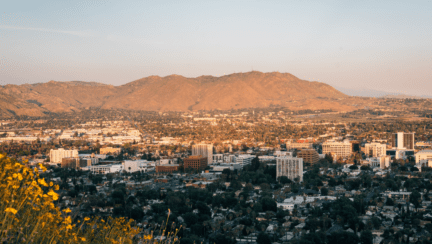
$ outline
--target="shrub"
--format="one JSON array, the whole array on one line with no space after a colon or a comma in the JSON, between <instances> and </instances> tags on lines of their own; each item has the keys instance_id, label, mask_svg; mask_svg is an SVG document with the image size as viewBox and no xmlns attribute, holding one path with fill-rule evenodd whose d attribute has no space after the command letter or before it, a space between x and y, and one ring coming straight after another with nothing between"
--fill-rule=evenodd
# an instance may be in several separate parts
<instances>
[{"instance_id":1,"label":"shrub","mask_svg":"<svg viewBox=\"0 0 432 244\"><path fill-rule=\"evenodd\" d=\"M55 205L60 196L55 192L59 189L59 186L45 180L38 175L38 169L34 170L27 167L15 160L0 154L0 239L2 243L135 243L139 241L138 234L142 231L133 225L133 220L129 220L125 218L111 218L103 219L98 217L92 218L86 217L80 220L74 221L69 208L61 210ZM166 225L165 229L161 231L168 236L163 243L173 243L178 241L175 233L165 233ZM155 243L160 242L153 239L153 234L148 235L143 235L144 243ZM41 170L45 171L46 169L42 164L37 165Z\"/></svg>"}]
</instances>

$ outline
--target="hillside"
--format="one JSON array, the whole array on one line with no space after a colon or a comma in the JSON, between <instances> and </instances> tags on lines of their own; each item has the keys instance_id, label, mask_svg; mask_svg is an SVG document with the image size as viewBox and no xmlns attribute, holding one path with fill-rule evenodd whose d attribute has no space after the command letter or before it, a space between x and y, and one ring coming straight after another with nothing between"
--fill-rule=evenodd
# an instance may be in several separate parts
<instances>
[{"instance_id":1,"label":"hillside","mask_svg":"<svg viewBox=\"0 0 432 244\"><path fill-rule=\"evenodd\" d=\"M0 116L5 117L17 115L39 116L47 113L70 112L92 107L99 107L105 109L122 109L156 111L168 111L207 110L218 109L222 110L257 107L280 106L287 107L294 110L307 109L319 109L352 110L351 106L340 103L341 99L349 97L325 83L304 81L288 73L263 73L254 71L246 73L237 73L220 77L206 76L191 78L175 75L164 77L152 76L141 79L119 86L108 85L92 82L73 81L69 82L60 82L52 81L45 83L18 85L8 85L0 87Z\"/></svg>"}]
</instances>

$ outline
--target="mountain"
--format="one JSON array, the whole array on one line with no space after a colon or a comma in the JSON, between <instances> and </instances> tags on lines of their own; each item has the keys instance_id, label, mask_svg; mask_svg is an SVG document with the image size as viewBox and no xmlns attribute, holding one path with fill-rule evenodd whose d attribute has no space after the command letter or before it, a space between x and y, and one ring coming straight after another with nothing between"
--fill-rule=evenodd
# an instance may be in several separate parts
<instances>
[{"instance_id":1,"label":"mountain","mask_svg":"<svg viewBox=\"0 0 432 244\"><path fill-rule=\"evenodd\" d=\"M326 84L301 80L289 73L263 73L254 71L246 73L236 73L220 77L202 76L195 78L188 78L177 75L172 75L164 77L152 76L133 81L120 86L115 86L92 82L73 81L69 82L61 82L51 81L44 83L0 86L0 116L5 117L17 115L39 116L47 113L68 112L77 111L92 107L96 107L104 109L121 109L155 111L183 111L210 110L217 109L221 110L276 106L288 107L294 110L313 109L351 110L350 106L338 101L350 97Z\"/></svg>"}]
</instances>

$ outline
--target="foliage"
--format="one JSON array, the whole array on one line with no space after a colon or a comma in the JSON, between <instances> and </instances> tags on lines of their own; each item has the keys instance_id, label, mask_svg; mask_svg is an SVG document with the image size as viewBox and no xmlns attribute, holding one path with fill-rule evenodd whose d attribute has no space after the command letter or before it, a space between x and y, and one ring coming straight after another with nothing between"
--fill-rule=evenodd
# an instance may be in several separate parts
<instances>
[{"instance_id":1,"label":"foliage","mask_svg":"<svg viewBox=\"0 0 432 244\"><path fill-rule=\"evenodd\" d=\"M39 176L38 169L31 169L13 159L4 156L0 153L0 194L2 197L0 204L0 235L2 243L133 243L138 242L137 235L141 230L133 225L133 220L129 220L125 218L91 218L87 217L80 219L73 216L68 208L61 210L55 205L59 198L58 192L59 186L45 180ZM164 242L169 243L173 243L178 241L177 237L173 236L173 233L169 233L164 232L168 237ZM150 243L154 242L152 234L144 236L143 243ZM43 171L47 169L41 165L37 166Z\"/></svg>"}]
</instances>

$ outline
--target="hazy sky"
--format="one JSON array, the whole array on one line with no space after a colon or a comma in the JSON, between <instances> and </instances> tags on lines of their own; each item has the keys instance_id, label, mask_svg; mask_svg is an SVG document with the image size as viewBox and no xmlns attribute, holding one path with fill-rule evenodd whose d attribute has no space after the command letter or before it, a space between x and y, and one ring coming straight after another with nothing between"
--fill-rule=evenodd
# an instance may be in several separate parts
<instances>
[{"instance_id":1,"label":"hazy sky","mask_svg":"<svg viewBox=\"0 0 432 244\"><path fill-rule=\"evenodd\" d=\"M102 0L26 1L14 0L2 2L0 13L0 85L45 82L50 80L67 81L75 80L92 81L120 85L146 76L178 74L188 77L207 75L219 76L235 72L247 72L253 70L265 72L277 71L290 73L302 79L324 82L337 87L380 90L417 95L432 95L432 1L260 1L245 0L234 1L213 0L181 1L116 1Z\"/></svg>"}]
</instances>

